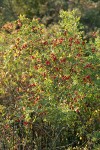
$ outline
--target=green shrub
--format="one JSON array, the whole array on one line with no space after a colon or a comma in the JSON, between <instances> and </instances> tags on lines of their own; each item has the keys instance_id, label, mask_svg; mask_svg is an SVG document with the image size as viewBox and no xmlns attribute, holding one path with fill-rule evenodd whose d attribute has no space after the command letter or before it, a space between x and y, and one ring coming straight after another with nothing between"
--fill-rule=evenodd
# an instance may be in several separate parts
<instances>
[{"instance_id":1,"label":"green shrub","mask_svg":"<svg viewBox=\"0 0 100 150\"><path fill-rule=\"evenodd\" d=\"M44 25L39 23L39 19L34 19L31 21L23 16L20 16L19 20L13 24L14 27L10 34L5 33L4 44L9 40L8 44L0 49L2 61L2 68L0 69L1 75L1 81L0 90L2 103L6 106L6 110L2 113L1 132L1 143L9 149L23 148L26 149L41 149L45 150L68 149L68 147L72 147L72 149L79 147L80 148L85 147L88 149L92 149L98 143L99 139L97 135L99 128L99 75L98 77L99 71L98 67L99 59L98 51L99 47L97 40L95 42L91 41L87 43L84 39L84 34L81 32L82 28L79 22L79 18L75 15L76 11L75 10L71 12L68 12L61 11L61 20L58 26L46 29ZM16 29L16 23L20 27Z\"/></svg>"}]
</instances>

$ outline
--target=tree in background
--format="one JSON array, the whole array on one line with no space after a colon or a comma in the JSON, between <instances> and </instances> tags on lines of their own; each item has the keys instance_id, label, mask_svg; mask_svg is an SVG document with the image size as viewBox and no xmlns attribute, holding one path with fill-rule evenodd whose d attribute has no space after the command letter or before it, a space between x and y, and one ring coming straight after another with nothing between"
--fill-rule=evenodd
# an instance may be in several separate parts
<instances>
[{"instance_id":1,"label":"tree in background","mask_svg":"<svg viewBox=\"0 0 100 150\"><path fill-rule=\"evenodd\" d=\"M1 25L8 21L16 20L20 14L25 14L26 16L27 17L32 19L35 16L41 18L42 23L46 24L47 26L50 24L58 22L59 18L59 11L62 9L66 10L70 9L72 10L76 7L79 11L81 15L81 21L86 27L86 31L90 31L88 30L91 29L93 30L100 27L100 4L99 0L62 0L25 0L0 0L0 17L1 15L0 23Z\"/></svg>"}]
</instances>

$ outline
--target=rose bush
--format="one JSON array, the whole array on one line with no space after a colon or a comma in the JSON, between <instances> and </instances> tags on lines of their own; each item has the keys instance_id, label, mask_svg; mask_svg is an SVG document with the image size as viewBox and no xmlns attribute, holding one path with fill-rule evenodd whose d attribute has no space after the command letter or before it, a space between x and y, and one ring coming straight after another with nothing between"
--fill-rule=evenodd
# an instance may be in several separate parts
<instances>
[{"instance_id":1,"label":"rose bush","mask_svg":"<svg viewBox=\"0 0 100 150\"><path fill-rule=\"evenodd\" d=\"M31 21L23 16L20 16L18 21L12 23L10 27L6 30L10 29L10 33L5 33L6 31L4 27L1 34L5 37L1 38L2 44L2 48L0 49L1 57L1 66L0 70L1 74L1 81L0 90L2 103L6 108L1 114L1 136L2 147L6 145L6 149L42 149L46 150L67 149L80 148L92 149L98 144L100 135L99 132L99 103L100 105L99 96L99 53L98 51L100 47L99 42L99 34L95 39L93 36L89 42L84 40L84 34L82 31L82 27L79 22L80 18L76 16L76 10L70 12L60 11L61 20L58 25L48 28L41 24L38 19L34 19Z\"/></svg>"}]
</instances>

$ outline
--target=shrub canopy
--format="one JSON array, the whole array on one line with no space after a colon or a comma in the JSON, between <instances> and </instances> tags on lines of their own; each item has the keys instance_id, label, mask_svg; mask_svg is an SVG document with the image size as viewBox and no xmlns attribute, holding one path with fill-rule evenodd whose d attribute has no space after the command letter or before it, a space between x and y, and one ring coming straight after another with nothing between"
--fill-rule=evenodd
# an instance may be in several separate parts
<instances>
[{"instance_id":1,"label":"shrub canopy","mask_svg":"<svg viewBox=\"0 0 100 150\"><path fill-rule=\"evenodd\" d=\"M55 25L50 28L46 28L43 24L39 23L39 19L34 19L31 21L23 16L20 16L18 20L8 24L2 28L1 37L0 39L2 47L0 48L1 58L1 63L2 67L0 69L1 75L0 91L1 107L0 105L1 128L1 132L4 136L1 135L1 142L9 148L20 146L28 147L36 149L43 148L47 150L52 149L68 148L69 146L74 147L80 147L93 148L98 142L99 138L99 102L99 55L98 51L100 47L99 36L97 33L93 33L89 42L84 39L84 33L82 32L83 26L79 23L80 18L76 16L76 10L66 12L62 10L60 14L61 19L58 25Z\"/></svg>"}]
</instances>

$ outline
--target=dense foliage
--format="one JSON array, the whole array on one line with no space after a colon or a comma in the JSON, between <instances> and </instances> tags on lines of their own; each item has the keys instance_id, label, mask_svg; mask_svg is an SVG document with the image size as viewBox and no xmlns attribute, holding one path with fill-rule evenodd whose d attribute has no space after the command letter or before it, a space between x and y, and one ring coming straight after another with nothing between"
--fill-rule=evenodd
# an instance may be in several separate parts
<instances>
[{"instance_id":1,"label":"dense foliage","mask_svg":"<svg viewBox=\"0 0 100 150\"><path fill-rule=\"evenodd\" d=\"M81 21L86 27L85 31L92 30L97 30L97 28L100 28L100 1L98 0L27 0L0 0L0 26L6 22L9 21L16 20L20 14L24 14L27 17L32 19L34 15L40 18L41 18L42 23L46 24L47 25L57 22L58 22L59 18L59 12L61 9L66 10L70 9L71 10L78 8L81 17Z\"/></svg>"},{"instance_id":2,"label":"dense foliage","mask_svg":"<svg viewBox=\"0 0 100 150\"><path fill-rule=\"evenodd\" d=\"M99 125L100 120L99 115L100 111L99 88L99 60L100 38L98 33L93 33L90 40L87 42L84 38L83 26L79 23L80 19L77 15L77 10L66 12L61 10L60 15L61 20L58 25L55 25L50 28L46 28L43 24L39 23L39 19L34 19L31 21L23 16L20 16L17 21L9 23L2 27L2 31L0 33L0 58L1 62L0 71L0 104L0 148L8 150L19 149L31 150L35 149L48 150L82 149L98 149L100 140Z\"/></svg>"}]
</instances>

